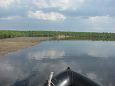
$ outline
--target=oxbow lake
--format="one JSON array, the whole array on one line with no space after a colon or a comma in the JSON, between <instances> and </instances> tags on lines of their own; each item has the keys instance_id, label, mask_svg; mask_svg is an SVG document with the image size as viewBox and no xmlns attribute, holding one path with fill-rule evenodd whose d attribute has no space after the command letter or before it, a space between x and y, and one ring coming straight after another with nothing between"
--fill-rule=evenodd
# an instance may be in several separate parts
<instances>
[{"instance_id":1,"label":"oxbow lake","mask_svg":"<svg viewBox=\"0 0 115 86\"><path fill-rule=\"evenodd\" d=\"M103 86L115 86L115 42L113 41L71 41L66 41L62 40L64 41L45 41L40 43L40 44L33 46L29 48L23 49L16 52L10 53L0 58L0 86L14 86L15 84L25 80L25 81L29 81L29 82L28 86L42 86L42 85L48 78L51 72L53 71L55 75L65 70L68 66L72 68L71 69L77 72L82 74L87 77L102 85Z\"/></svg>"}]
</instances>

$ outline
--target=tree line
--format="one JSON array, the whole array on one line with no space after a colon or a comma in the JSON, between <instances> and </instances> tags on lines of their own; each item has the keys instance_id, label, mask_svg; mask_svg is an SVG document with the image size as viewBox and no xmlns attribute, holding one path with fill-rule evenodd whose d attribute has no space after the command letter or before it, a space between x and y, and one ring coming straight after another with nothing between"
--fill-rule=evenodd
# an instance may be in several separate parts
<instances>
[{"instance_id":1,"label":"tree line","mask_svg":"<svg viewBox=\"0 0 115 86\"><path fill-rule=\"evenodd\" d=\"M21 31L7 30L0 30L0 39L8 38L21 37L52 37L53 39L66 40L110 40L115 41L115 33L109 33L105 32L107 33L103 32L102 33L96 32L69 32L55 31Z\"/></svg>"}]
</instances>

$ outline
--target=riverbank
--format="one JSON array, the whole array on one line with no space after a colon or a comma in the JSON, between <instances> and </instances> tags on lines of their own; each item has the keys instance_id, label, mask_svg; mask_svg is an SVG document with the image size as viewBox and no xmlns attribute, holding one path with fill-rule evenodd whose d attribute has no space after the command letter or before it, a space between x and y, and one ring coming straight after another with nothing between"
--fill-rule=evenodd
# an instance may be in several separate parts
<instances>
[{"instance_id":1,"label":"riverbank","mask_svg":"<svg viewBox=\"0 0 115 86\"><path fill-rule=\"evenodd\" d=\"M42 41L48 40L50 38L46 37L18 37L14 38L10 38L4 39L0 39L0 56L3 55L10 53L8 52L13 52L18 50L21 49L25 48L30 47L39 43Z\"/></svg>"}]
</instances>

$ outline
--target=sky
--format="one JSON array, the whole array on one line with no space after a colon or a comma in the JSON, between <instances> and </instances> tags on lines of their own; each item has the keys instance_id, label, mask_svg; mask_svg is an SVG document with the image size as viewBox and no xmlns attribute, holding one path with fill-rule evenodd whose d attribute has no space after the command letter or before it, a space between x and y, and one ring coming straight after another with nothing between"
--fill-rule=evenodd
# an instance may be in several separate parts
<instances>
[{"instance_id":1,"label":"sky","mask_svg":"<svg viewBox=\"0 0 115 86\"><path fill-rule=\"evenodd\" d=\"M89 32L115 32L115 0L0 0L0 30L42 30L61 31L70 31Z\"/></svg>"}]
</instances>

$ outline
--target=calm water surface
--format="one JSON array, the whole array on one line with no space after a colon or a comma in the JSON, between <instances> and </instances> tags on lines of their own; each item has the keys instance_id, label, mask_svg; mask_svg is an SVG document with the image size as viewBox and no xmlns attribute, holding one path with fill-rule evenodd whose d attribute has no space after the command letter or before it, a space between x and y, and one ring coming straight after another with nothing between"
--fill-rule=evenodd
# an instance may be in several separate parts
<instances>
[{"instance_id":1,"label":"calm water surface","mask_svg":"<svg viewBox=\"0 0 115 86\"><path fill-rule=\"evenodd\" d=\"M5 56L0 58L0 86L14 86L12 85L16 82L20 82L21 80L25 80L29 82L28 86L42 86L42 85L49 76L50 72L52 71L56 74L64 70L69 66L71 67L71 69L84 75L85 76L86 76L103 86L115 86L115 42L111 42L95 41L46 41L34 46L30 48L24 49L16 52L10 53L9 54Z\"/></svg>"}]
</instances>

